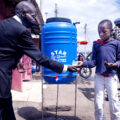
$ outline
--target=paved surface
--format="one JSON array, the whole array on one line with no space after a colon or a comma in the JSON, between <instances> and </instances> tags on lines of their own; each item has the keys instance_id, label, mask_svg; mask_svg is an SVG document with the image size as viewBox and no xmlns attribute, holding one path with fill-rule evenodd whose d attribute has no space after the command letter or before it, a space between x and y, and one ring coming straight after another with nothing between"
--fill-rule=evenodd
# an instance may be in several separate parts
<instances>
[{"instance_id":1,"label":"paved surface","mask_svg":"<svg viewBox=\"0 0 120 120\"><path fill-rule=\"evenodd\" d=\"M74 119L75 111L75 83L59 85L58 104L58 111L57 113L58 119L55 119L56 113L56 109L57 89L57 85L50 84L46 84L44 83L43 95L44 101L43 99L44 112L43 110L44 115L44 119L43 120L94 120L94 101L93 103L94 97L94 90L93 86L94 86L93 78L88 79L86 80L79 77L78 76L77 93L77 100L76 115L76 119ZM15 113L17 120L42 120L42 106L41 102L42 100L41 90L42 85L41 83L41 79L36 79L38 80L32 80L23 83L23 93L12 91L13 95L13 102ZM110 120L109 113L109 106L108 101L105 101L105 110L106 120Z\"/></svg>"},{"instance_id":2,"label":"paved surface","mask_svg":"<svg viewBox=\"0 0 120 120\"><path fill-rule=\"evenodd\" d=\"M31 81L29 82L23 82L23 91L21 92L16 91L12 90L13 100L16 101L25 101L28 102L26 101L35 102L42 102L41 89L41 81L39 82L35 82Z\"/></svg>"}]
</instances>

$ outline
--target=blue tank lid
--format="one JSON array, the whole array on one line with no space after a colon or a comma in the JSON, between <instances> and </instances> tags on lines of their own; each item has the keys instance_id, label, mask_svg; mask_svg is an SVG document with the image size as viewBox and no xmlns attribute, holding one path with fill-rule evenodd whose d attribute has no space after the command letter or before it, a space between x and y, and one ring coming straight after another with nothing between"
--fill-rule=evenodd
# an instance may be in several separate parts
<instances>
[{"instance_id":1,"label":"blue tank lid","mask_svg":"<svg viewBox=\"0 0 120 120\"><path fill-rule=\"evenodd\" d=\"M46 22L46 23L51 22L55 21L53 22L57 21L62 22L67 22L72 23L70 19L66 18L56 17L51 17L53 18L48 18Z\"/></svg>"}]
</instances>

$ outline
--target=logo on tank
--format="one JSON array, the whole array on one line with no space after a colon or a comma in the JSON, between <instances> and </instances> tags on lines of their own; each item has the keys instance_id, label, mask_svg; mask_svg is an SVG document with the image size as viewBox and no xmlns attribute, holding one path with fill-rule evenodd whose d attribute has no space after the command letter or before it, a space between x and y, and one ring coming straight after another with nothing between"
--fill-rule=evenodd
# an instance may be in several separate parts
<instances>
[{"instance_id":1,"label":"logo on tank","mask_svg":"<svg viewBox=\"0 0 120 120\"><path fill-rule=\"evenodd\" d=\"M55 60L59 62L63 62L63 63L67 61L66 59L67 53L66 51L60 50L55 50L51 52L51 57L54 61Z\"/></svg>"}]
</instances>

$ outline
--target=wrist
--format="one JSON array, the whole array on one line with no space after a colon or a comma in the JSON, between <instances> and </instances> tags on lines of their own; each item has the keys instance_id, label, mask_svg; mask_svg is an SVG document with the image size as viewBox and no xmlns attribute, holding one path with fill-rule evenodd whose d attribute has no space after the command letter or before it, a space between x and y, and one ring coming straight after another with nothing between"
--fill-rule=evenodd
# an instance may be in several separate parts
<instances>
[{"instance_id":1,"label":"wrist","mask_svg":"<svg viewBox=\"0 0 120 120\"><path fill-rule=\"evenodd\" d=\"M64 65L63 70L62 72L66 72L68 69L68 65Z\"/></svg>"}]
</instances>

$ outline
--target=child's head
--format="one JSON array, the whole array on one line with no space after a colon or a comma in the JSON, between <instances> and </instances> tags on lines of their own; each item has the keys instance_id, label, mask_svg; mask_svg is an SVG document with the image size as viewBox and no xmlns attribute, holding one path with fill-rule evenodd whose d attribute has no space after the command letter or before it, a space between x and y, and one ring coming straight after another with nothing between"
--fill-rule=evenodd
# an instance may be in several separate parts
<instances>
[{"instance_id":1,"label":"child's head","mask_svg":"<svg viewBox=\"0 0 120 120\"><path fill-rule=\"evenodd\" d=\"M106 41L107 40L111 37L112 29L112 22L111 21L106 19L107 20L103 20L99 23L98 28L98 32L100 37L102 41Z\"/></svg>"},{"instance_id":2,"label":"child's head","mask_svg":"<svg viewBox=\"0 0 120 120\"><path fill-rule=\"evenodd\" d=\"M115 19L114 24L120 28L120 18L116 18L118 19Z\"/></svg>"}]
</instances>

